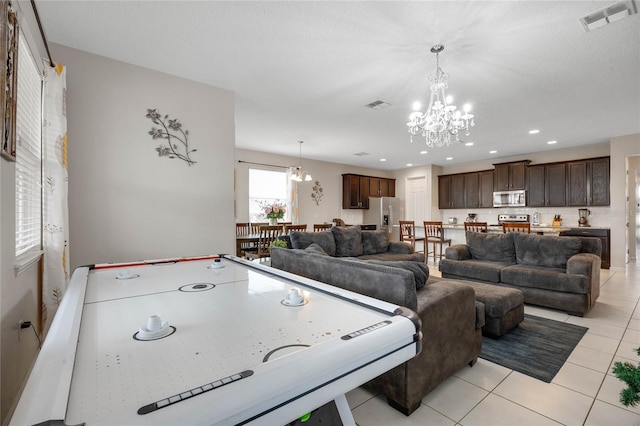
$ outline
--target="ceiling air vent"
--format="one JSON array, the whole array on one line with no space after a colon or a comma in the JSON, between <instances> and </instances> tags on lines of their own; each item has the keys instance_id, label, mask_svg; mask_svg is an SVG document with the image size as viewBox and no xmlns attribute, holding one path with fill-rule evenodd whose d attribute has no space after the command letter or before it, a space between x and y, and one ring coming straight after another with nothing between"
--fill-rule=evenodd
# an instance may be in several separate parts
<instances>
[{"instance_id":1,"label":"ceiling air vent","mask_svg":"<svg viewBox=\"0 0 640 426\"><path fill-rule=\"evenodd\" d=\"M369 153L365 152L357 152L352 155L359 156L363 156L370 155Z\"/></svg>"},{"instance_id":2,"label":"ceiling air vent","mask_svg":"<svg viewBox=\"0 0 640 426\"><path fill-rule=\"evenodd\" d=\"M377 100L366 105L364 106L366 107L377 110L382 109L391 105L390 103L381 100Z\"/></svg>"},{"instance_id":3,"label":"ceiling air vent","mask_svg":"<svg viewBox=\"0 0 640 426\"><path fill-rule=\"evenodd\" d=\"M612 5L606 8L592 13L580 19L580 21L585 31L590 31L638 13L633 0L626 0Z\"/></svg>"}]
</instances>

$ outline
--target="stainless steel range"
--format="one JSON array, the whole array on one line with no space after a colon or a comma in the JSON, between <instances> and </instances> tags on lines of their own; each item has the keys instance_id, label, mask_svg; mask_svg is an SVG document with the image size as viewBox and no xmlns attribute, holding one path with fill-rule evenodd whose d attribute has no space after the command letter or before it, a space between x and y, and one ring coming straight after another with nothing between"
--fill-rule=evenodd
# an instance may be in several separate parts
<instances>
[{"instance_id":1,"label":"stainless steel range","mask_svg":"<svg viewBox=\"0 0 640 426\"><path fill-rule=\"evenodd\" d=\"M490 226L500 226L504 223L527 223L531 220L528 214L499 214L498 217L498 224L493 224Z\"/></svg>"}]
</instances>

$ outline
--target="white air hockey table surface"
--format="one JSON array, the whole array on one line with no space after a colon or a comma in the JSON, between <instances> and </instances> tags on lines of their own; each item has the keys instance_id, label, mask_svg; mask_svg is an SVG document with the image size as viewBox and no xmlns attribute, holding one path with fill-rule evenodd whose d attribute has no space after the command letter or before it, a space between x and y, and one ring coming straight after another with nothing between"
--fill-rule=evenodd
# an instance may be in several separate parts
<instances>
[{"instance_id":1,"label":"white air hockey table surface","mask_svg":"<svg viewBox=\"0 0 640 426\"><path fill-rule=\"evenodd\" d=\"M76 269L10 424L25 425L62 421L67 425L162 424L286 424L333 400L342 401L338 408L345 424L352 422L343 394L416 355L420 349L420 326L418 317L410 310L232 256L171 259L124 264L108 264ZM165 337L149 340L139 340L150 315L158 315L167 323ZM297 289L305 299L295 307L286 303L290 289Z\"/></svg>"}]
</instances>

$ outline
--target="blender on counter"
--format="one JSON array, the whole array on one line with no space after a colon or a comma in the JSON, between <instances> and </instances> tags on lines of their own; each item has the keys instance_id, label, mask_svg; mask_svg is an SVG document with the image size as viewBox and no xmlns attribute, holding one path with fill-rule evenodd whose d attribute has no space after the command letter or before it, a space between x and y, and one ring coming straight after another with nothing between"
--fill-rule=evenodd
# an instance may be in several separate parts
<instances>
[{"instance_id":1,"label":"blender on counter","mask_svg":"<svg viewBox=\"0 0 640 426\"><path fill-rule=\"evenodd\" d=\"M588 219L587 218L590 214L590 210L586 208L580 208L579 210L578 208L579 214L579 227L589 227Z\"/></svg>"}]
</instances>

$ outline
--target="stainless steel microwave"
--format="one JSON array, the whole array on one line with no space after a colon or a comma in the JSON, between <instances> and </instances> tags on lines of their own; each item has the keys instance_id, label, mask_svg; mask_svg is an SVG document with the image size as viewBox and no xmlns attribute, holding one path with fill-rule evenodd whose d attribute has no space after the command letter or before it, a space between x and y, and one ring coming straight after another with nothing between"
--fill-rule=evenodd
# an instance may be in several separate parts
<instances>
[{"instance_id":1,"label":"stainless steel microwave","mask_svg":"<svg viewBox=\"0 0 640 426\"><path fill-rule=\"evenodd\" d=\"M526 206L526 190L515 190L513 191L499 191L493 192L493 207L522 207Z\"/></svg>"}]
</instances>

